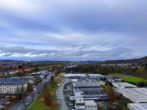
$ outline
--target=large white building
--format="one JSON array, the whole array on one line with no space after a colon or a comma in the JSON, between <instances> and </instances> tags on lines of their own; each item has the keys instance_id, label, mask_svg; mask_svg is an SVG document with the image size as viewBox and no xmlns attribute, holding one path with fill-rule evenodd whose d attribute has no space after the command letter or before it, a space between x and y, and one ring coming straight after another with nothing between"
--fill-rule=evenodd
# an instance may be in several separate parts
<instances>
[{"instance_id":1,"label":"large white building","mask_svg":"<svg viewBox=\"0 0 147 110\"><path fill-rule=\"evenodd\" d=\"M136 103L140 103L147 102L147 89L145 88L119 88L115 89L115 90L120 93L127 98Z\"/></svg>"},{"instance_id":2,"label":"large white building","mask_svg":"<svg viewBox=\"0 0 147 110\"><path fill-rule=\"evenodd\" d=\"M127 106L130 110L147 110L147 103L128 103Z\"/></svg>"},{"instance_id":3,"label":"large white building","mask_svg":"<svg viewBox=\"0 0 147 110\"><path fill-rule=\"evenodd\" d=\"M0 78L0 95L16 95L21 94L27 91L27 82L24 80L20 78Z\"/></svg>"},{"instance_id":4,"label":"large white building","mask_svg":"<svg viewBox=\"0 0 147 110\"><path fill-rule=\"evenodd\" d=\"M65 74L64 76L67 78L87 78L85 77L94 78L103 78L104 76L100 74L88 74L84 73L86 74Z\"/></svg>"},{"instance_id":5,"label":"large white building","mask_svg":"<svg viewBox=\"0 0 147 110\"><path fill-rule=\"evenodd\" d=\"M113 82L112 85L117 88L137 88L137 86L126 82Z\"/></svg>"}]
</instances>

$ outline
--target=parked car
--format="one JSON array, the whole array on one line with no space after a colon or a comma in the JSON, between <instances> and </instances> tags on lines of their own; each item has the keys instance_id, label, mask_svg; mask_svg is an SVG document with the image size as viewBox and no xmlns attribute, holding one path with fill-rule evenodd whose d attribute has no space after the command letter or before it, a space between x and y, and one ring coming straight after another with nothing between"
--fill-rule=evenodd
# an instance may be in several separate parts
<instances>
[{"instance_id":1,"label":"parked car","mask_svg":"<svg viewBox=\"0 0 147 110\"><path fill-rule=\"evenodd\" d=\"M6 106L6 104L4 103L1 105Z\"/></svg>"},{"instance_id":2,"label":"parked car","mask_svg":"<svg viewBox=\"0 0 147 110\"><path fill-rule=\"evenodd\" d=\"M21 103L25 102L23 101L25 100L21 100Z\"/></svg>"},{"instance_id":3,"label":"parked car","mask_svg":"<svg viewBox=\"0 0 147 110\"><path fill-rule=\"evenodd\" d=\"M28 104L29 103L24 104L27 106Z\"/></svg>"},{"instance_id":4,"label":"parked car","mask_svg":"<svg viewBox=\"0 0 147 110\"><path fill-rule=\"evenodd\" d=\"M115 106L119 105L118 104L118 101L114 101L113 104Z\"/></svg>"}]
</instances>

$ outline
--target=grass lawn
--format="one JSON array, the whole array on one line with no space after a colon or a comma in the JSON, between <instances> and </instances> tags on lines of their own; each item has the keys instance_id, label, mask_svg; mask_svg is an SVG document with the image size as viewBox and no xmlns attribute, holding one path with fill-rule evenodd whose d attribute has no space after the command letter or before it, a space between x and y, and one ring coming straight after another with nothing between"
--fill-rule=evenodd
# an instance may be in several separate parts
<instances>
[{"instance_id":1,"label":"grass lawn","mask_svg":"<svg viewBox=\"0 0 147 110\"><path fill-rule=\"evenodd\" d=\"M114 73L110 73L107 75L123 75L125 74Z\"/></svg>"},{"instance_id":2,"label":"grass lawn","mask_svg":"<svg viewBox=\"0 0 147 110\"><path fill-rule=\"evenodd\" d=\"M145 79L137 78L134 77L130 78L122 78L122 81L131 83L136 84L139 82L147 82L147 80Z\"/></svg>"},{"instance_id":3,"label":"grass lawn","mask_svg":"<svg viewBox=\"0 0 147 110\"><path fill-rule=\"evenodd\" d=\"M37 99L30 109L31 110L59 110L59 105L54 106L56 107L50 108L44 104L40 102L40 100L41 96L37 98ZM53 90L52 89L54 96L55 96L57 88L58 87L57 84L56 84ZM53 100L55 100L54 98Z\"/></svg>"}]
</instances>

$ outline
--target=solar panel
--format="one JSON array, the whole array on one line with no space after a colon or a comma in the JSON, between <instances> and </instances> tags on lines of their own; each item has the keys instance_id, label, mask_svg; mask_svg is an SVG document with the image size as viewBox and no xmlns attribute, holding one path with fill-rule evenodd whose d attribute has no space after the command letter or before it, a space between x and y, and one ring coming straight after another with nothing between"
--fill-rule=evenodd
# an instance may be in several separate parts
<instances>
[{"instance_id":1,"label":"solar panel","mask_svg":"<svg viewBox=\"0 0 147 110\"><path fill-rule=\"evenodd\" d=\"M135 105L133 106L139 110L143 110L142 109Z\"/></svg>"},{"instance_id":2,"label":"solar panel","mask_svg":"<svg viewBox=\"0 0 147 110\"><path fill-rule=\"evenodd\" d=\"M147 109L147 106L145 105L143 105L141 106Z\"/></svg>"}]
</instances>

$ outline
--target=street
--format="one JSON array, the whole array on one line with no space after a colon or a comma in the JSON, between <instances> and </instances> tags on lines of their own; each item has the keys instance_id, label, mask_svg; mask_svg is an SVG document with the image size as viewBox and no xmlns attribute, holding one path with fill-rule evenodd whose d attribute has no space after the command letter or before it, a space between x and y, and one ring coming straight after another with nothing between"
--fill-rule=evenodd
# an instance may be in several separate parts
<instances>
[{"instance_id":1,"label":"street","mask_svg":"<svg viewBox=\"0 0 147 110\"><path fill-rule=\"evenodd\" d=\"M68 79L66 79L61 85L59 88L58 86L57 95L58 93L57 98L58 102L60 106L60 110L68 110L68 108L64 99L63 90L65 83L69 82L68 81Z\"/></svg>"},{"instance_id":2,"label":"street","mask_svg":"<svg viewBox=\"0 0 147 110\"><path fill-rule=\"evenodd\" d=\"M35 90L33 94L31 94L23 99L25 101L23 102L20 101L14 104L6 110L25 110L26 104L27 102L27 105L31 103L32 101L32 103L28 108L28 110L29 110L29 109L34 103L40 94L43 90L44 88L44 84L45 84L50 81L50 79L53 75L54 77L54 73L50 74L49 74L46 79L45 79L34 88L36 88L36 92Z\"/></svg>"}]
</instances>

